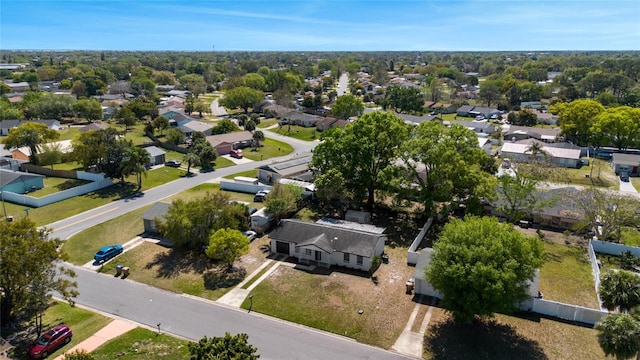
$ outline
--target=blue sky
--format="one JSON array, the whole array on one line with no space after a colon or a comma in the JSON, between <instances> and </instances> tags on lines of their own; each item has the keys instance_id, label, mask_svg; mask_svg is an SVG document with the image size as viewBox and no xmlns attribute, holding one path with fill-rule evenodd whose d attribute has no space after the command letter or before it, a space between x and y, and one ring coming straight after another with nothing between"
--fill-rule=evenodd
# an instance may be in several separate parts
<instances>
[{"instance_id":1,"label":"blue sky","mask_svg":"<svg viewBox=\"0 0 640 360\"><path fill-rule=\"evenodd\" d=\"M354 0L297 1L231 0L150 0L106 1L84 0L65 1L51 0L0 0L0 49L105 50L181 50L218 51L252 50L265 51L400 51L404 50L437 51L560 50L640 50L640 0L621 1L617 0L525 1L385 0L358 1Z\"/></svg>"}]
</instances>

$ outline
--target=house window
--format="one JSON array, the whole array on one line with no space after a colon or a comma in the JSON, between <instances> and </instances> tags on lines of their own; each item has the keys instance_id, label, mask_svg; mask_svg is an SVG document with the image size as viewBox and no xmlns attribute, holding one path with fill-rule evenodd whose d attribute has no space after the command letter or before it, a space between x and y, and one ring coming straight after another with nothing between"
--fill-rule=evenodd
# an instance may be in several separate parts
<instances>
[{"instance_id":1,"label":"house window","mask_svg":"<svg viewBox=\"0 0 640 360\"><path fill-rule=\"evenodd\" d=\"M358 265L362 265L363 263L363 256L358 255L357 258L357 263Z\"/></svg>"},{"instance_id":2,"label":"house window","mask_svg":"<svg viewBox=\"0 0 640 360\"><path fill-rule=\"evenodd\" d=\"M312 253L311 249L305 249L305 255L307 256L311 256L312 254Z\"/></svg>"},{"instance_id":3,"label":"house window","mask_svg":"<svg viewBox=\"0 0 640 360\"><path fill-rule=\"evenodd\" d=\"M343 260L344 263L349 263L350 261L350 254L346 253L344 253Z\"/></svg>"}]
</instances>

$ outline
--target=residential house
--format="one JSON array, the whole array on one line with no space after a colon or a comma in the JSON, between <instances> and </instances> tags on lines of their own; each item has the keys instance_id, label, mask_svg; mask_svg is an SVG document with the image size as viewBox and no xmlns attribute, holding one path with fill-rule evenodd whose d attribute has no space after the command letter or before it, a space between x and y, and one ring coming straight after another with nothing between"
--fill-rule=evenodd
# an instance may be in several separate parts
<instances>
[{"instance_id":1,"label":"residential house","mask_svg":"<svg viewBox=\"0 0 640 360\"><path fill-rule=\"evenodd\" d=\"M579 227L585 216L584 212L572 201L566 199L577 199L582 196L585 196L585 193L573 187L567 187L548 190L537 190L531 193L529 197L547 205L525 215L525 218L540 227L550 228L558 230L574 230ZM488 215L504 218L507 216L498 209L503 205L505 201L502 189L498 187L498 198L484 204L484 213Z\"/></svg>"},{"instance_id":2,"label":"residential house","mask_svg":"<svg viewBox=\"0 0 640 360\"><path fill-rule=\"evenodd\" d=\"M297 125L305 127L311 127L315 126L318 121L322 120L322 117L320 116L308 114L296 111L291 111L282 115L282 119L289 124L293 125Z\"/></svg>"},{"instance_id":3,"label":"residential house","mask_svg":"<svg viewBox=\"0 0 640 360\"><path fill-rule=\"evenodd\" d=\"M558 115L556 115L546 112L541 112L539 111L535 113L537 118L538 123L550 125L555 125L559 119Z\"/></svg>"},{"instance_id":4,"label":"residential house","mask_svg":"<svg viewBox=\"0 0 640 360\"><path fill-rule=\"evenodd\" d=\"M152 234L158 234L158 225L157 220L164 220L167 213L171 204L167 202L155 202L142 216L145 233Z\"/></svg>"},{"instance_id":5,"label":"residential house","mask_svg":"<svg viewBox=\"0 0 640 360\"><path fill-rule=\"evenodd\" d=\"M491 147L492 145L491 140L487 137L478 137L478 139L479 147L483 150L489 155L493 155L493 152Z\"/></svg>"},{"instance_id":6,"label":"residential house","mask_svg":"<svg viewBox=\"0 0 640 360\"><path fill-rule=\"evenodd\" d=\"M150 157L150 162L147 164L150 166L160 165L165 163L165 159L166 153L165 151L155 146L151 146L143 148L149 153Z\"/></svg>"},{"instance_id":7,"label":"residential house","mask_svg":"<svg viewBox=\"0 0 640 360\"><path fill-rule=\"evenodd\" d=\"M212 125L200 121L192 120L177 128L182 132L188 137L191 137L193 133L197 132L201 132L206 136L211 135L213 127Z\"/></svg>"},{"instance_id":8,"label":"residential house","mask_svg":"<svg viewBox=\"0 0 640 360\"><path fill-rule=\"evenodd\" d=\"M566 148L549 146L549 144L538 142L542 145L541 150L536 156L539 159L545 159L558 166L569 168L577 168L580 164L580 160L581 150L578 148ZM513 142L505 142L502 146L499 152L503 158L508 158L513 160L528 161L532 160L531 150L531 144L538 141L536 140L531 139Z\"/></svg>"},{"instance_id":9,"label":"residential house","mask_svg":"<svg viewBox=\"0 0 640 360\"><path fill-rule=\"evenodd\" d=\"M55 149L59 151L64 154L70 153L73 151L72 140L64 140L60 141L43 144L51 149ZM11 154L13 159L26 162L30 161L30 156L31 152L30 148L25 146L11 150ZM43 151L44 146L37 147L39 152Z\"/></svg>"},{"instance_id":10,"label":"residential house","mask_svg":"<svg viewBox=\"0 0 640 360\"><path fill-rule=\"evenodd\" d=\"M46 125L49 129L54 130L60 130L61 125L59 121L54 119L38 120L26 120L9 119L5 120L0 120L0 136L4 136L8 135L10 130L28 122L40 123Z\"/></svg>"},{"instance_id":11,"label":"residential house","mask_svg":"<svg viewBox=\"0 0 640 360\"><path fill-rule=\"evenodd\" d=\"M381 256L384 252L386 238L385 234L363 231L358 227L351 229L326 223L319 224L290 219L284 219L270 235L271 249L272 254L282 254L294 257L300 262L328 268L335 266L345 267L365 271L370 271L374 256Z\"/></svg>"},{"instance_id":12,"label":"residential house","mask_svg":"<svg viewBox=\"0 0 640 360\"><path fill-rule=\"evenodd\" d=\"M11 158L4 157L0 157L0 169L17 171L20 169L20 165L22 162L16 160Z\"/></svg>"},{"instance_id":13,"label":"residential house","mask_svg":"<svg viewBox=\"0 0 640 360\"><path fill-rule=\"evenodd\" d=\"M253 141L253 134L247 130L242 132L235 132L224 134L206 136L206 140L213 146L213 148L217 151L218 155L224 155L229 154L232 149L240 149L251 146Z\"/></svg>"},{"instance_id":14,"label":"residential house","mask_svg":"<svg viewBox=\"0 0 640 360\"><path fill-rule=\"evenodd\" d=\"M433 112L435 112L439 114L449 114L454 113L458 110L456 105L444 103L436 102L429 109Z\"/></svg>"},{"instance_id":15,"label":"residential house","mask_svg":"<svg viewBox=\"0 0 640 360\"><path fill-rule=\"evenodd\" d=\"M561 129L557 128L548 128L530 127L522 126L510 125L504 136L505 141L518 141L528 139L534 139L548 143L556 142L561 133Z\"/></svg>"},{"instance_id":16,"label":"residential house","mask_svg":"<svg viewBox=\"0 0 640 360\"><path fill-rule=\"evenodd\" d=\"M487 119L494 115L500 115L501 113L502 112L494 108L475 106L472 110L468 112L469 116L475 117L480 116L481 116Z\"/></svg>"},{"instance_id":17,"label":"residential house","mask_svg":"<svg viewBox=\"0 0 640 360\"><path fill-rule=\"evenodd\" d=\"M467 117L471 117L470 113L473 109L476 106L470 105L463 105L457 109L456 112L458 116Z\"/></svg>"},{"instance_id":18,"label":"residential house","mask_svg":"<svg viewBox=\"0 0 640 360\"><path fill-rule=\"evenodd\" d=\"M187 97L191 95L191 92L186 90L174 90L176 89L168 91L165 94L165 96L171 97L172 96L182 96Z\"/></svg>"},{"instance_id":19,"label":"residential house","mask_svg":"<svg viewBox=\"0 0 640 360\"><path fill-rule=\"evenodd\" d=\"M339 120L337 118L329 117L324 117L323 119L319 120L316 124L316 128L318 131L322 131L327 130L332 127L334 126L331 126Z\"/></svg>"},{"instance_id":20,"label":"residential house","mask_svg":"<svg viewBox=\"0 0 640 360\"><path fill-rule=\"evenodd\" d=\"M312 159L312 155L305 155L284 161L262 166L258 168L258 180L262 183L271 185L283 178L305 181L309 181L312 177L311 171L309 169L309 165Z\"/></svg>"},{"instance_id":21,"label":"residential house","mask_svg":"<svg viewBox=\"0 0 640 360\"><path fill-rule=\"evenodd\" d=\"M0 191L15 193L20 194L25 194L38 189L42 189L44 185L43 181L44 177L43 175L0 169Z\"/></svg>"},{"instance_id":22,"label":"residential house","mask_svg":"<svg viewBox=\"0 0 640 360\"><path fill-rule=\"evenodd\" d=\"M416 126L420 123L423 122L428 122L437 119L436 115L418 116L408 114L398 113L397 112L396 116L404 120L405 123L408 124Z\"/></svg>"},{"instance_id":23,"label":"residential house","mask_svg":"<svg viewBox=\"0 0 640 360\"><path fill-rule=\"evenodd\" d=\"M611 166L616 174L620 174L622 172L627 172L629 176L640 176L640 155L636 154L612 153Z\"/></svg>"},{"instance_id":24,"label":"residential house","mask_svg":"<svg viewBox=\"0 0 640 360\"><path fill-rule=\"evenodd\" d=\"M108 128L109 126L105 124L100 121L95 121L82 127L78 130L82 133L91 131L104 130Z\"/></svg>"},{"instance_id":25,"label":"residential house","mask_svg":"<svg viewBox=\"0 0 640 360\"><path fill-rule=\"evenodd\" d=\"M4 64L0 64L0 70L8 70L12 72L22 70L29 66L29 64L27 63L2 63Z\"/></svg>"},{"instance_id":26,"label":"residential house","mask_svg":"<svg viewBox=\"0 0 640 360\"><path fill-rule=\"evenodd\" d=\"M520 107L520 108L525 109L525 108L532 109L538 109L542 107L542 103L539 101L530 101L528 102L521 102Z\"/></svg>"},{"instance_id":27,"label":"residential house","mask_svg":"<svg viewBox=\"0 0 640 360\"><path fill-rule=\"evenodd\" d=\"M6 85L10 88L11 92L22 93L26 92L26 91L30 90L30 86L28 82L16 82L18 83L10 82L5 82L5 86Z\"/></svg>"},{"instance_id":28,"label":"residential house","mask_svg":"<svg viewBox=\"0 0 640 360\"><path fill-rule=\"evenodd\" d=\"M495 130L495 126L491 123L487 121L471 121L457 120L453 120L449 122L451 125L455 124L463 126L475 132L481 136L483 136L479 134L484 134L484 136L491 135Z\"/></svg>"}]
</instances>

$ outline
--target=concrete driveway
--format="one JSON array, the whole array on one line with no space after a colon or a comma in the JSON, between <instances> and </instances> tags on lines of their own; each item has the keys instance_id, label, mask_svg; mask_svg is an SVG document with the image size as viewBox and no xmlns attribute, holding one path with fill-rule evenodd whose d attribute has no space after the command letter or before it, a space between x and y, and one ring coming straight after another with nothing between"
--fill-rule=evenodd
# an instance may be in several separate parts
<instances>
[{"instance_id":1,"label":"concrete driveway","mask_svg":"<svg viewBox=\"0 0 640 360\"><path fill-rule=\"evenodd\" d=\"M232 157L229 155L221 155L220 157L227 159L231 161L235 164L245 164L249 163L254 162L254 161L245 157L244 157L240 159Z\"/></svg>"},{"instance_id":2,"label":"concrete driveway","mask_svg":"<svg viewBox=\"0 0 640 360\"><path fill-rule=\"evenodd\" d=\"M638 193L638 192L630 181L626 182L622 181L619 178L620 186L620 191L626 193Z\"/></svg>"}]
</instances>

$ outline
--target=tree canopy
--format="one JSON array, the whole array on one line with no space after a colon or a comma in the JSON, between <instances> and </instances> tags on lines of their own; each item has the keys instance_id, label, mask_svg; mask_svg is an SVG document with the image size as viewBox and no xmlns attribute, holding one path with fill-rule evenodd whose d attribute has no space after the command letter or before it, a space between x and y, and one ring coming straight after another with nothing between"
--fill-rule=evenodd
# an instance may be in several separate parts
<instances>
[{"instance_id":1,"label":"tree canopy","mask_svg":"<svg viewBox=\"0 0 640 360\"><path fill-rule=\"evenodd\" d=\"M603 275L600 284L599 292L601 301L606 308L611 311L618 309L623 312L627 312L633 308L640 305L640 278L629 271L621 270L619 271L609 271Z\"/></svg>"},{"instance_id":2,"label":"tree canopy","mask_svg":"<svg viewBox=\"0 0 640 360\"><path fill-rule=\"evenodd\" d=\"M331 107L331 113L335 116L342 119L346 119L352 116L360 116L364 110L364 105L360 99L351 94L346 94L348 95L339 96L336 100L335 104Z\"/></svg>"},{"instance_id":3,"label":"tree canopy","mask_svg":"<svg viewBox=\"0 0 640 360\"><path fill-rule=\"evenodd\" d=\"M419 113L422 112L424 103L424 97L419 88L413 87L408 87L396 85L392 85L386 89L384 98L383 107L392 109L396 112L415 112Z\"/></svg>"},{"instance_id":4,"label":"tree canopy","mask_svg":"<svg viewBox=\"0 0 640 360\"><path fill-rule=\"evenodd\" d=\"M261 356L257 354L257 348L248 343L248 335L243 333L232 335L227 332L224 337L209 337L205 336L196 343L193 342L188 345L191 360L256 360Z\"/></svg>"},{"instance_id":5,"label":"tree canopy","mask_svg":"<svg viewBox=\"0 0 640 360\"><path fill-rule=\"evenodd\" d=\"M339 171L347 182L347 187L353 190L355 199L360 200L367 198L367 203L369 207L373 206L375 199L375 191L384 187L389 180L385 175L397 168L394 163L399 154L401 144L407 139L408 130L402 119L390 113L378 112L373 112L364 115L349 125L343 130L339 128L330 129L324 136L325 140L315 148L312 161L310 166L317 176L333 169Z\"/></svg>"},{"instance_id":6,"label":"tree canopy","mask_svg":"<svg viewBox=\"0 0 640 360\"><path fill-rule=\"evenodd\" d=\"M226 91L224 98L221 99L219 103L223 106L232 109L238 108L242 108L246 114L248 110L259 103L264 99L264 93L260 90L258 90L243 86L241 86Z\"/></svg>"},{"instance_id":7,"label":"tree canopy","mask_svg":"<svg viewBox=\"0 0 640 360\"><path fill-rule=\"evenodd\" d=\"M66 254L60 248L62 241L56 238L49 238L49 230L36 227L35 223L28 218L24 217L12 222L0 221L0 282L2 289L0 296L1 301L0 312L1 325L5 325L18 318L33 316L45 309L53 291L57 291L64 299L69 301L78 295L76 289L76 283L71 280L76 275L73 271L63 266L56 260L66 260Z\"/></svg>"},{"instance_id":8,"label":"tree canopy","mask_svg":"<svg viewBox=\"0 0 640 360\"><path fill-rule=\"evenodd\" d=\"M40 145L50 141L58 139L59 133L55 130L49 129L45 124L33 122L26 122L11 130L8 135L4 140L4 148L8 150L25 146L30 149L30 158L32 162L37 164L37 157Z\"/></svg>"},{"instance_id":9,"label":"tree canopy","mask_svg":"<svg viewBox=\"0 0 640 360\"><path fill-rule=\"evenodd\" d=\"M609 314L602 321L596 324L596 329L598 332L598 341L602 349L607 356L611 355L616 357L619 360L623 360L628 359L638 354L640 341L640 321L634 316L627 314Z\"/></svg>"},{"instance_id":10,"label":"tree canopy","mask_svg":"<svg viewBox=\"0 0 640 360\"><path fill-rule=\"evenodd\" d=\"M207 257L221 262L225 264L230 268L232 267L234 262L242 255L248 252L249 238L243 234L239 230L226 228L216 230L211 236L209 240L209 244L205 251Z\"/></svg>"},{"instance_id":11,"label":"tree canopy","mask_svg":"<svg viewBox=\"0 0 640 360\"><path fill-rule=\"evenodd\" d=\"M430 265L425 269L426 279L443 295L442 306L451 312L456 320L466 322L471 321L474 316L488 316L496 312L508 312L514 310L518 303L526 299L530 279L534 278L537 268L543 264L543 248L538 239L525 236L508 224L499 223L496 218L467 216L464 220L455 219L446 224L433 248Z\"/></svg>"}]
</instances>

